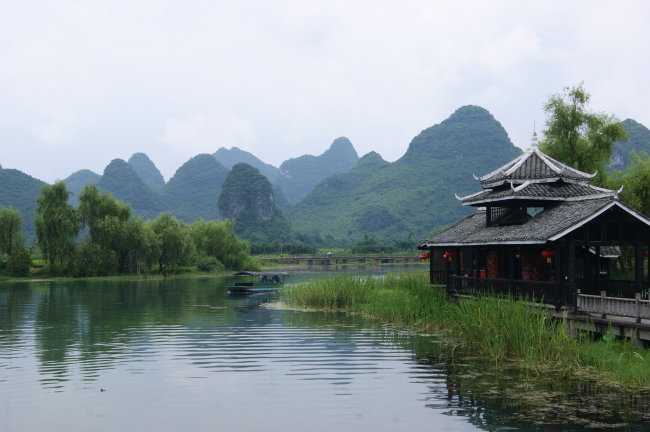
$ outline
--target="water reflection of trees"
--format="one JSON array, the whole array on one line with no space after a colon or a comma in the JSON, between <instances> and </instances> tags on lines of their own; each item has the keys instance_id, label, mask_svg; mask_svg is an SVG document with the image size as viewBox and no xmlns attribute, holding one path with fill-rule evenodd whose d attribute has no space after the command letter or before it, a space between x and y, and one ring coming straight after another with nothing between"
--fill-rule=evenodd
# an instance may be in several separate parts
<instances>
[{"instance_id":1,"label":"water reflection of trees","mask_svg":"<svg viewBox=\"0 0 650 432\"><path fill-rule=\"evenodd\" d=\"M225 319L231 319L231 309L217 306L224 302L225 292L216 288L212 280L188 279L179 281L100 282L48 283L17 284L0 289L0 328L4 334L0 346L0 356L4 357L18 346L26 344L28 339L33 336L35 354L39 364L39 372L45 385L53 386L68 379L70 368L78 366L85 380L96 378L100 370L112 368L117 364L130 361L143 353L136 350L157 329L191 325L217 313Z\"/></svg>"}]
</instances>

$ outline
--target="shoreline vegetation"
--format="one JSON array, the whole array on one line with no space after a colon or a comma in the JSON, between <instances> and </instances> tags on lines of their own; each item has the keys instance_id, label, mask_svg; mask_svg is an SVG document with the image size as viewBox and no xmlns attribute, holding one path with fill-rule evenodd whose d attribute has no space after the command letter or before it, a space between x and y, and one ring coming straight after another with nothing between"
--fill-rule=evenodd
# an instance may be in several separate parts
<instances>
[{"instance_id":1,"label":"shoreline vegetation","mask_svg":"<svg viewBox=\"0 0 650 432\"><path fill-rule=\"evenodd\" d=\"M427 272L389 273L383 277L340 275L325 279L307 281L286 287L279 293L279 301L291 309L360 313L380 321L415 328L440 335L453 352L458 346L484 356L498 365L515 362L524 368L540 374L548 372L556 374L559 379L575 376L590 377L619 388L630 389L637 388L650 389L650 351L627 340L618 340L610 334L596 339L591 334L581 333L576 340L565 331L562 321L552 316L550 311L538 308L530 303L494 297L451 300L442 287L429 285Z\"/></svg>"},{"instance_id":2,"label":"shoreline vegetation","mask_svg":"<svg viewBox=\"0 0 650 432\"><path fill-rule=\"evenodd\" d=\"M34 275L22 277L0 276L0 283L9 283L32 282L36 283L43 282L91 281L113 280L118 281L144 281L167 280L178 279L201 278L212 278L228 276L232 274L233 270L219 270L211 272L192 271L177 273L163 274L157 273L136 275L135 274L96 276L78 276Z\"/></svg>"}]
</instances>

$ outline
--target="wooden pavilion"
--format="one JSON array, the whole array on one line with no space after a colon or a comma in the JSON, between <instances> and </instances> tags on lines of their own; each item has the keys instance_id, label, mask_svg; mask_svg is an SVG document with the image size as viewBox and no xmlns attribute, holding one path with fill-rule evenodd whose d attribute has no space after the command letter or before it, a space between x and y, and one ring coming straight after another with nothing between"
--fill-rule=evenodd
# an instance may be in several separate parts
<instances>
[{"instance_id":1,"label":"wooden pavilion","mask_svg":"<svg viewBox=\"0 0 650 432\"><path fill-rule=\"evenodd\" d=\"M492 293L534 298L557 306L574 304L577 289L584 293L599 293L604 290L608 295L633 297L636 292L647 298L648 283L644 268L650 242L650 220L621 202L616 191L596 187L588 184L593 175L576 170L540 152L534 133L532 146L515 160L478 179L483 189L474 194L458 198L463 205L477 207L476 212L416 246L430 255L430 282L445 285L450 293L461 294ZM612 259L627 260L632 271L628 277L613 277Z\"/></svg>"}]
</instances>

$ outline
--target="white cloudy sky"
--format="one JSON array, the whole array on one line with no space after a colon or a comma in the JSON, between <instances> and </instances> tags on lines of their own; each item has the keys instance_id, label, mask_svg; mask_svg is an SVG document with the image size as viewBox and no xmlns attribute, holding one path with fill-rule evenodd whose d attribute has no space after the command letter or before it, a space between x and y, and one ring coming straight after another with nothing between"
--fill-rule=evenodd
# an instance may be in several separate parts
<instances>
[{"instance_id":1,"label":"white cloudy sky","mask_svg":"<svg viewBox=\"0 0 650 432\"><path fill-rule=\"evenodd\" d=\"M516 145L527 148L534 122L544 124L543 102L552 94L581 82L592 95L592 108L650 125L650 25L650 1L600 1L326 0L0 0L0 164L5 168L17 168L50 183L84 167L99 173L114 158L128 159L133 152L146 152L168 179L190 156L236 145L275 165L302 154L322 154L336 137L347 136L361 155L373 150L392 161L402 156L412 138L423 129L444 120L459 107L471 103L486 107L503 125Z\"/></svg>"}]
</instances>

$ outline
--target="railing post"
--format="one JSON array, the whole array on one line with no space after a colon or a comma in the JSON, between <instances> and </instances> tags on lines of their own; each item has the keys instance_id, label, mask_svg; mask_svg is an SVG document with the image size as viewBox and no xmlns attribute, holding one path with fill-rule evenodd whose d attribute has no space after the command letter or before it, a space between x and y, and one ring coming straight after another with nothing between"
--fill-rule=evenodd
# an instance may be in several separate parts
<instances>
[{"instance_id":1,"label":"railing post","mask_svg":"<svg viewBox=\"0 0 650 432\"><path fill-rule=\"evenodd\" d=\"M606 318L606 313L605 308L606 302L606 291L601 291L601 318L604 319Z\"/></svg>"},{"instance_id":2,"label":"railing post","mask_svg":"<svg viewBox=\"0 0 650 432\"><path fill-rule=\"evenodd\" d=\"M641 295L639 292L635 293L635 310L636 318L635 322L640 324L641 320L641 305L640 301Z\"/></svg>"},{"instance_id":3,"label":"railing post","mask_svg":"<svg viewBox=\"0 0 650 432\"><path fill-rule=\"evenodd\" d=\"M575 313L577 314L579 310L580 304L580 296L581 290L579 289L576 290L575 309Z\"/></svg>"}]
</instances>

